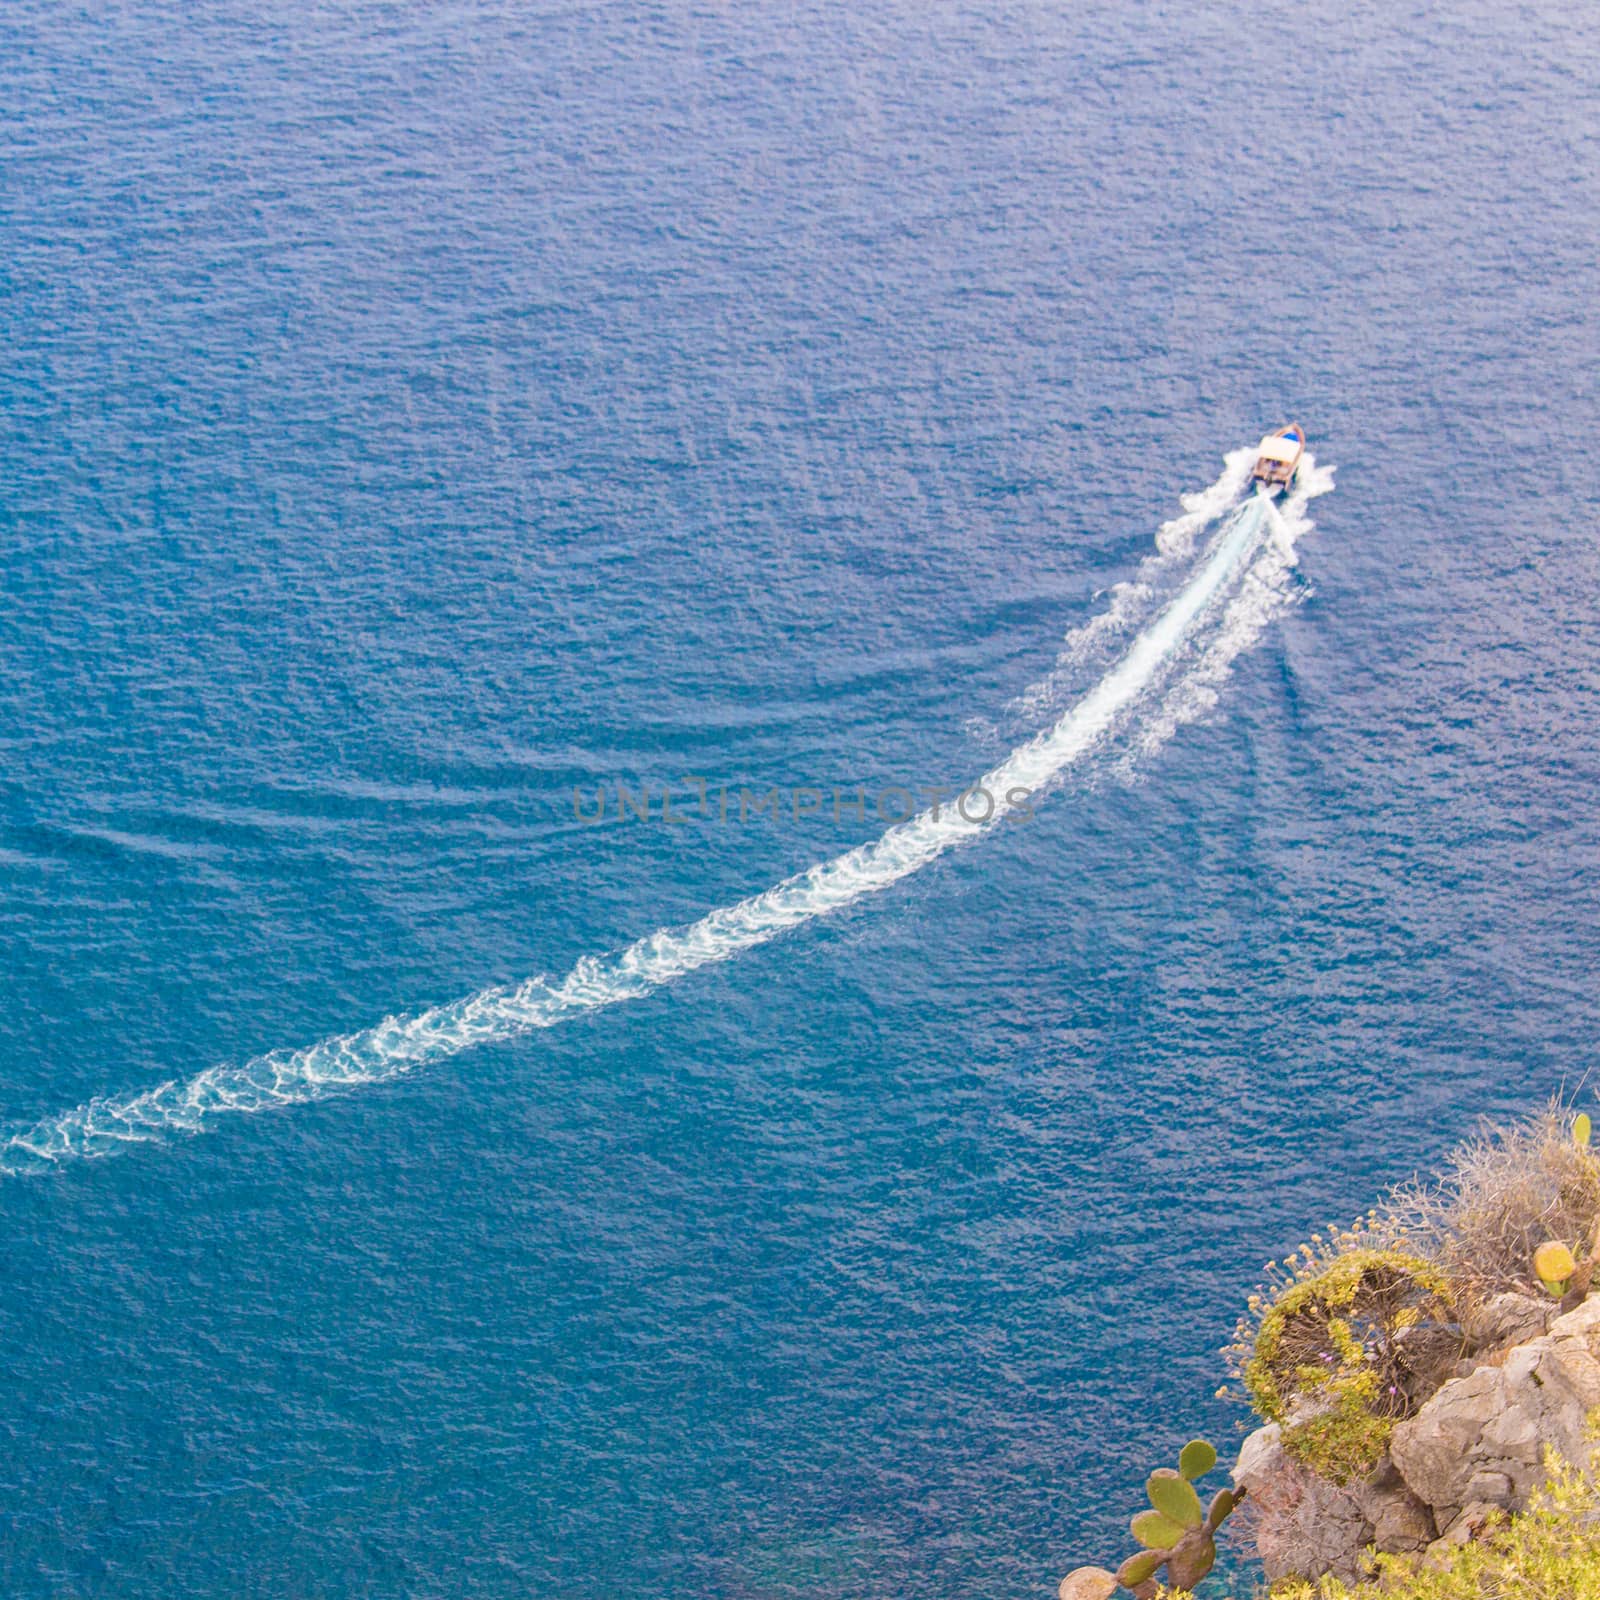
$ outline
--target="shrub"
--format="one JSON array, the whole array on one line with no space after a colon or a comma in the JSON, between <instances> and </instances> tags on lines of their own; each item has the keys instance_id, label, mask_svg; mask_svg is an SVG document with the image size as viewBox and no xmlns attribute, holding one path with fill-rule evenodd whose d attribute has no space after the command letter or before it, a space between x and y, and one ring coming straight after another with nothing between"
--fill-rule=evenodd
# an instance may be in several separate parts
<instances>
[{"instance_id":1,"label":"shrub","mask_svg":"<svg viewBox=\"0 0 1600 1600\"><path fill-rule=\"evenodd\" d=\"M1585 1138L1587 1118L1572 1119L1569 1110L1554 1101L1541 1112L1514 1123L1487 1123L1448 1157L1442 1179L1437 1185L1404 1187L1394 1192L1383 1214L1390 1231L1406 1235L1414 1249L1437 1263L1449 1278L1458 1304L1465 1307L1506 1291L1541 1293L1533 1263L1538 1248L1549 1240L1565 1244L1579 1260L1588 1254L1600 1217L1600 1164Z\"/></svg>"},{"instance_id":2,"label":"shrub","mask_svg":"<svg viewBox=\"0 0 1600 1600\"><path fill-rule=\"evenodd\" d=\"M1397 1249L1355 1248L1326 1259L1310 1251L1267 1305L1256 1296L1231 1352L1252 1404L1261 1415L1283 1426L1283 1447L1313 1470L1337 1483L1367 1474L1382 1456L1395 1423L1412 1414L1435 1388L1461 1350L1459 1337L1452 1327L1448 1288L1443 1274L1427 1261Z\"/></svg>"},{"instance_id":3,"label":"shrub","mask_svg":"<svg viewBox=\"0 0 1600 1600\"><path fill-rule=\"evenodd\" d=\"M1350 1586L1327 1577L1314 1584L1297 1580L1275 1587L1273 1600L1585 1600L1600 1595L1600 1487L1588 1476L1552 1456L1547 1486L1533 1497L1527 1509L1496 1524L1478 1541L1454 1549L1437 1564L1417 1557L1377 1556L1378 1575L1373 1581Z\"/></svg>"}]
</instances>

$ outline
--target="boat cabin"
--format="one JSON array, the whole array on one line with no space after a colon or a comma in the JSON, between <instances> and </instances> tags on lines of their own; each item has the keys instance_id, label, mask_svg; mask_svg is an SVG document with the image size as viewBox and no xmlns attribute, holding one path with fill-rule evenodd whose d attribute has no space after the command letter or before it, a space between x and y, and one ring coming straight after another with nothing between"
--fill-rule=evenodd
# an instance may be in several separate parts
<instances>
[{"instance_id":1,"label":"boat cabin","mask_svg":"<svg viewBox=\"0 0 1600 1600\"><path fill-rule=\"evenodd\" d=\"M1287 490L1292 483L1305 448L1305 433L1299 424L1289 424L1266 436L1260 444L1252 473L1252 481L1263 486L1269 493L1280 488Z\"/></svg>"}]
</instances>

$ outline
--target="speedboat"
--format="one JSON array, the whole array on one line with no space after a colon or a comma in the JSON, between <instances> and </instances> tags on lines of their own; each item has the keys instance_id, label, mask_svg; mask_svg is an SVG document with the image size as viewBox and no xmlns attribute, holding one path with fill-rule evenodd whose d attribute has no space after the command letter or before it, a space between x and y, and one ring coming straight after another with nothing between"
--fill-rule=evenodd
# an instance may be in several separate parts
<instances>
[{"instance_id":1,"label":"speedboat","mask_svg":"<svg viewBox=\"0 0 1600 1600\"><path fill-rule=\"evenodd\" d=\"M1261 485L1269 495L1280 489L1287 490L1292 484L1305 448L1306 438L1304 429L1296 423L1284 426L1267 435L1261 442L1251 476L1254 483Z\"/></svg>"}]
</instances>

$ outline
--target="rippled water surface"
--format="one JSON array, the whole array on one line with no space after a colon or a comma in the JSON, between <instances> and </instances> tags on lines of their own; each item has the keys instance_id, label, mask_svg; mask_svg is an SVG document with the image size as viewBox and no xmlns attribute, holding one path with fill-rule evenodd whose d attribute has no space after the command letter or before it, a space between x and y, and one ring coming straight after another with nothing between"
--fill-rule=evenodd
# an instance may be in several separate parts
<instances>
[{"instance_id":1,"label":"rippled water surface","mask_svg":"<svg viewBox=\"0 0 1600 1600\"><path fill-rule=\"evenodd\" d=\"M1142 1474L1197 1430L1232 1439L1216 1353L1261 1262L1436 1156L1482 1112L1524 1105L1590 1070L1600 871L1595 259L1600 252L1600 21L1567 7L1271 6L1246 30L1206 7L330 5L13 4L0 13L0 996L8 1040L0 1066L0 1591L26 1596L1044 1596L1078 1559L1116 1556ZM1030 819L886 831L873 797L996 773L1039 786ZM1317 465L1282 511L1239 506L1239 449L1290 415L1308 425ZM616 785L655 796L650 822L615 815Z\"/></svg>"}]
</instances>

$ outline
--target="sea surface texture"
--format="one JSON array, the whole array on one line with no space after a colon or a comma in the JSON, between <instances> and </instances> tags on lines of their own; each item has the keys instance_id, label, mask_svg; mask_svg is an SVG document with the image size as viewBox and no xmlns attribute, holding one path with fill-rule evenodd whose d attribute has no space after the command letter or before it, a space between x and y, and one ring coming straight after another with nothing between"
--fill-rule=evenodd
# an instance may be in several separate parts
<instances>
[{"instance_id":1,"label":"sea surface texture","mask_svg":"<svg viewBox=\"0 0 1600 1600\"><path fill-rule=\"evenodd\" d=\"M1592 1073L1600 919L1600 470L1593 444L1600 351L1600 12L1553 1L1267 5L933 5L57 4L9 0L0 21L0 1584L6 1600L337 1597L1027 1600L1082 1560L1120 1560L1144 1476L1194 1433L1237 1439L1217 1353L1263 1263L1433 1161L1481 1116L1522 1108ZM1271 506L1248 494L1249 446L1290 418L1312 441L1295 493Z\"/></svg>"}]
</instances>

